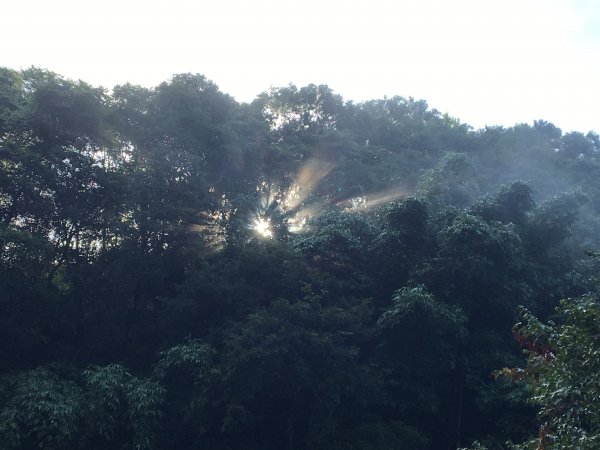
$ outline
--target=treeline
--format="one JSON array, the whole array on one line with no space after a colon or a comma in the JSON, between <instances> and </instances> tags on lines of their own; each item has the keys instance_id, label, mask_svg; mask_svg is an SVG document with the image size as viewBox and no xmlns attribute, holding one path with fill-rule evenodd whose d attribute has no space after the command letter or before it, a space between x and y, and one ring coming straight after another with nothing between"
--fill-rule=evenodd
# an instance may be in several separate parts
<instances>
[{"instance_id":1,"label":"treeline","mask_svg":"<svg viewBox=\"0 0 600 450\"><path fill-rule=\"evenodd\" d=\"M584 295L595 288L596 261L584 252L600 246L600 139L596 133L565 133L548 122L475 130L417 100L395 97L361 103L346 102L325 86L284 87L261 94L251 104L239 104L201 75L177 75L153 89L124 84L109 92L34 67L22 72L0 69L0 343L0 448L94 449L452 449L478 441L499 449L506 441L523 442L537 432L536 418L525 387L491 377L494 370L524 365L522 352L511 331L521 305L544 320L552 316L560 299Z\"/></svg>"}]
</instances>

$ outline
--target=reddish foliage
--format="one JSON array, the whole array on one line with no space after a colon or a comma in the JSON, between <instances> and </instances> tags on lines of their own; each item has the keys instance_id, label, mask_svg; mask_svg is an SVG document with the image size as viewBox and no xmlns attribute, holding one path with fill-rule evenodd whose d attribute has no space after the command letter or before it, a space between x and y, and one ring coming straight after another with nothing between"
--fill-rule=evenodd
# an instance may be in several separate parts
<instances>
[{"instance_id":1,"label":"reddish foliage","mask_svg":"<svg viewBox=\"0 0 600 450\"><path fill-rule=\"evenodd\" d=\"M517 330L513 330L513 337L517 342L522 347L526 349L531 353L542 357L546 360L550 360L554 359L555 355L554 351L548 344L530 340L521 334Z\"/></svg>"}]
</instances>

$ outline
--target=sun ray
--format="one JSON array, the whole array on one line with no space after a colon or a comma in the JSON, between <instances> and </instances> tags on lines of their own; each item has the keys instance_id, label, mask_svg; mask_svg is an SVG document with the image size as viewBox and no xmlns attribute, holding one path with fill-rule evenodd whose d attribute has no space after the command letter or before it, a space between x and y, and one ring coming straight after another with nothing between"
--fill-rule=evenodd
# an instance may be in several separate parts
<instances>
[{"instance_id":1,"label":"sun ray","mask_svg":"<svg viewBox=\"0 0 600 450\"><path fill-rule=\"evenodd\" d=\"M389 202L396 201L410 194L404 189L400 187L393 187L372 194L354 197L337 202L337 205L347 210L368 210Z\"/></svg>"},{"instance_id":2,"label":"sun ray","mask_svg":"<svg viewBox=\"0 0 600 450\"><path fill-rule=\"evenodd\" d=\"M302 204L314 191L320 182L335 168L335 164L330 162L318 159L311 159L304 165L297 175L293 184L286 192L283 198L283 208L288 211L296 208Z\"/></svg>"},{"instance_id":3,"label":"sun ray","mask_svg":"<svg viewBox=\"0 0 600 450\"><path fill-rule=\"evenodd\" d=\"M255 233L264 238L273 238L273 231L270 219L263 216L258 216L253 220L252 224L252 228L255 232Z\"/></svg>"}]
</instances>

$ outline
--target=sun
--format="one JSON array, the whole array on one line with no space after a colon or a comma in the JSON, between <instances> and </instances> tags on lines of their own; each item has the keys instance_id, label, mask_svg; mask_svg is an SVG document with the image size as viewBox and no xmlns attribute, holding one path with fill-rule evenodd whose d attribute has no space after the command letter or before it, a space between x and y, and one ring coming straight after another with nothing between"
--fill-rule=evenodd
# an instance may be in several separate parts
<instances>
[{"instance_id":1,"label":"sun","mask_svg":"<svg viewBox=\"0 0 600 450\"><path fill-rule=\"evenodd\" d=\"M270 219L258 216L260 217L254 218L252 229L260 236L266 238L273 238L273 231L271 226Z\"/></svg>"}]
</instances>

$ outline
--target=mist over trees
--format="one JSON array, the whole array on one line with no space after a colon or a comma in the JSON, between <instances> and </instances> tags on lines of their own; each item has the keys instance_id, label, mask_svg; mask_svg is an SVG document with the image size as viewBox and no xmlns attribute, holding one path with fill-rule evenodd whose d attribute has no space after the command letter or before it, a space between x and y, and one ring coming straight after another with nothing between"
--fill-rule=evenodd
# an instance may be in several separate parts
<instances>
[{"instance_id":1,"label":"mist over trees","mask_svg":"<svg viewBox=\"0 0 600 450\"><path fill-rule=\"evenodd\" d=\"M583 362L597 356L598 305L596 299L598 260L585 252L600 248L600 138L594 131L565 133L548 121L475 129L412 98L393 97L358 103L346 101L326 86L282 87L261 94L250 104L239 104L202 75L180 74L152 89L126 84L110 92L36 68L18 71L3 68L0 77L0 449L91 449L456 449L477 441L491 449L506 448L506 441L550 449L578 442L581 448L595 448L599 438L597 416L561 417L585 391L593 411L597 364ZM493 377L502 367L510 375L524 366L530 383L514 383L515 376ZM547 378L566 396L555 403ZM544 435L536 441L540 404ZM579 338L586 344L582 354L573 353ZM572 381L585 380L587 391L574 388ZM526 320L512 335L521 310Z\"/></svg>"}]
</instances>

